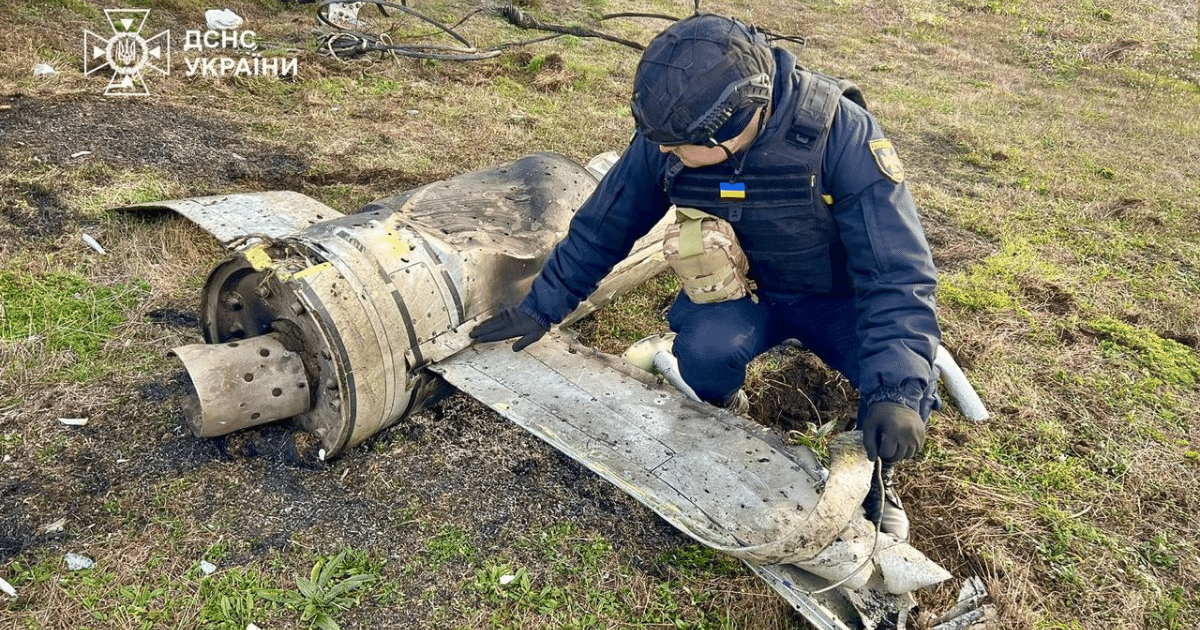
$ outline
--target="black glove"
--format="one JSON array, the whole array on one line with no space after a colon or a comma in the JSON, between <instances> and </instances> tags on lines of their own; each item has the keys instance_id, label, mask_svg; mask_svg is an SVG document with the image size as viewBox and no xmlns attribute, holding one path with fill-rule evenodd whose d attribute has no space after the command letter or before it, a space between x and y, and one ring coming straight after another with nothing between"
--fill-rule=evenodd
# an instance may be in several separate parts
<instances>
[{"instance_id":1,"label":"black glove","mask_svg":"<svg viewBox=\"0 0 1200 630\"><path fill-rule=\"evenodd\" d=\"M925 425L917 412L904 405L893 402L881 401L870 405L862 425L864 446L871 462L881 457L887 464L902 459L915 457L920 451L925 438Z\"/></svg>"},{"instance_id":2,"label":"black glove","mask_svg":"<svg viewBox=\"0 0 1200 630\"><path fill-rule=\"evenodd\" d=\"M513 345L514 353L521 350L540 339L548 329L526 314L515 308L509 308L496 315L480 323L469 332L469 336L479 342L491 342L520 337Z\"/></svg>"}]
</instances>

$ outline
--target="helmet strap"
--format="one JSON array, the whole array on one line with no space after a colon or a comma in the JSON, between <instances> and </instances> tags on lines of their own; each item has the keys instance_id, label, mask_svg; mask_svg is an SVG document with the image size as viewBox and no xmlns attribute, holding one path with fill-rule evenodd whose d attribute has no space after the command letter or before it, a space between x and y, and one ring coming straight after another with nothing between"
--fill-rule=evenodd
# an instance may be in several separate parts
<instances>
[{"instance_id":1,"label":"helmet strap","mask_svg":"<svg viewBox=\"0 0 1200 630\"><path fill-rule=\"evenodd\" d=\"M730 179L730 183L736 183L742 172L749 154L750 146L747 146L741 153L740 159L735 160L735 155L722 143L715 145L722 149L726 154L727 160L734 163L734 172ZM754 139L755 141L765 128L765 123L767 116L767 106L763 106L757 116L758 119Z\"/></svg>"}]
</instances>

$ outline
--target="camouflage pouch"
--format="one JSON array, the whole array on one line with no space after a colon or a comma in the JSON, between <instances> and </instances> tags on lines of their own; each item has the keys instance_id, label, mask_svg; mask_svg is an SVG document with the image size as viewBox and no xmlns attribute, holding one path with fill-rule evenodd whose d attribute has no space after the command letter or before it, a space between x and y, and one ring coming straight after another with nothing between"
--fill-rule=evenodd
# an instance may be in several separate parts
<instances>
[{"instance_id":1,"label":"camouflage pouch","mask_svg":"<svg viewBox=\"0 0 1200 630\"><path fill-rule=\"evenodd\" d=\"M693 208L676 207L676 222L667 227L663 242L663 252L668 263L680 278L685 292L694 303L712 303L739 299L749 294L757 302L754 283L747 278L748 261L736 238L733 228L727 221Z\"/></svg>"}]
</instances>

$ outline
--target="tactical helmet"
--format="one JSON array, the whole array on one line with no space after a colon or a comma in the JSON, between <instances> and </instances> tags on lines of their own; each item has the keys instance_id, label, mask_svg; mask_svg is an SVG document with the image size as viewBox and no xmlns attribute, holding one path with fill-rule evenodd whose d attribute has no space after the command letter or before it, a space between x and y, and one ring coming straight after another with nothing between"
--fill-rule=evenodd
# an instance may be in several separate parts
<instances>
[{"instance_id":1,"label":"tactical helmet","mask_svg":"<svg viewBox=\"0 0 1200 630\"><path fill-rule=\"evenodd\" d=\"M675 23L657 35L646 48L636 71L631 108L638 129L649 141L665 145L695 144L712 146L736 136L749 124L755 110L770 102L774 69L773 56L765 38L753 28L735 19L709 14L697 14Z\"/></svg>"}]
</instances>

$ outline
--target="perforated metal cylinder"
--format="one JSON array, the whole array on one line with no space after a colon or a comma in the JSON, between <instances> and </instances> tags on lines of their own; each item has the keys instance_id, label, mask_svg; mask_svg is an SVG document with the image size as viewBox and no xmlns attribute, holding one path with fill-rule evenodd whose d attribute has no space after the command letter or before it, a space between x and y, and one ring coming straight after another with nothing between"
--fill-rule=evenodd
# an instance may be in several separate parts
<instances>
[{"instance_id":1,"label":"perforated metal cylinder","mask_svg":"<svg viewBox=\"0 0 1200 630\"><path fill-rule=\"evenodd\" d=\"M173 349L170 353L180 358L192 381L194 393L184 401L183 410L192 431L197 437L210 437L302 414L309 409L311 397L302 359L298 354L290 351L273 335L265 335L243 340L217 344L194 344Z\"/></svg>"}]
</instances>

